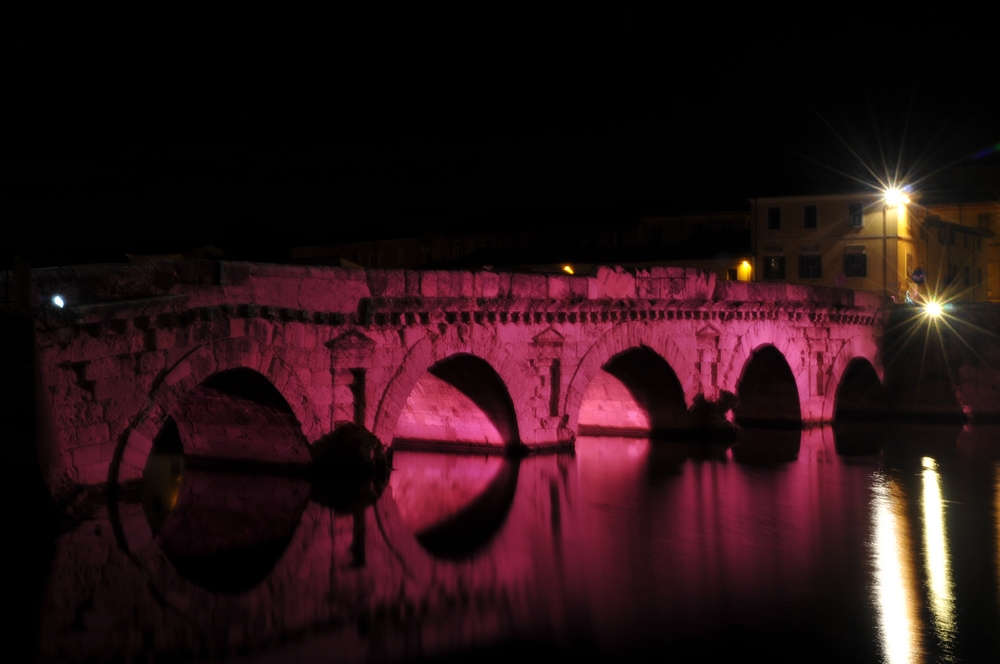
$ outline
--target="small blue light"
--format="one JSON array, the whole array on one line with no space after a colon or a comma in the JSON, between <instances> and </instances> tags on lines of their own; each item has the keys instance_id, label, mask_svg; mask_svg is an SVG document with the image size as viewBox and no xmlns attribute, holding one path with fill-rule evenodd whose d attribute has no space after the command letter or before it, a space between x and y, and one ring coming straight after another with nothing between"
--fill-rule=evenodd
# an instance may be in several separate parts
<instances>
[{"instance_id":1,"label":"small blue light","mask_svg":"<svg viewBox=\"0 0 1000 664\"><path fill-rule=\"evenodd\" d=\"M65 302L60 295L55 295L52 299L53 304L61 309L65 306Z\"/></svg>"}]
</instances>

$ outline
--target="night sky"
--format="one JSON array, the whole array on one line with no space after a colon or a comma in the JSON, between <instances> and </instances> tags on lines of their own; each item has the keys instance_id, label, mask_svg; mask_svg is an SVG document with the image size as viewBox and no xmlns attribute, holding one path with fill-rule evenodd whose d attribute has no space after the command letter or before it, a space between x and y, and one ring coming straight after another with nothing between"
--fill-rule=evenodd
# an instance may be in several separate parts
<instances>
[{"instance_id":1,"label":"night sky","mask_svg":"<svg viewBox=\"0 0 1000 664\"><path fill-rule=\"evenodd\" d=\"M738 198L872 186L895 173L925 190L956 192L971 183L1000 197L997 150L1000 130L996 51L988 52L989 40L973 39L959 51L897 34L882 54L804 33L787 42L766 34L694 42L683 25L641 36L616 25L614 41L593 30L557 40L551 32L478 34L443 41L440 34L384 34L306 53L260 41L178 55L187 44L132 61L124 50L78 57L52 56L18 82L17 122L11 123L3 169L8 191L3 255L40 255L62 248L99 257L110 251L185 251L205 241L244 245L304 244L354 236L386 217L431 213L627 205L654 208L686 196Z\"/></svg>"}]
</instances>

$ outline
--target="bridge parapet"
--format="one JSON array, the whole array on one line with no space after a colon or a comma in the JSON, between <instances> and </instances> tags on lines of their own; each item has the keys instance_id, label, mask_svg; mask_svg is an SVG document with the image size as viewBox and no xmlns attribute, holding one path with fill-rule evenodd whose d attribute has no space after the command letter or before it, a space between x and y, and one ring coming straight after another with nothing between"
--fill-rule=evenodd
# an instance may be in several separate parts
<instances>
[{"instance_id":1,"label":"bridge parapet","mask_svg":"<svg viewBox=\"0 0 1000 664\"><path fill-rule=\"evenodd\" d=\"M573 303L589 300L647 300L705 302L769 302L784 306L806 305L884 310L884 299L872 293L847 289L819 288L784 283L716 281L714 274L688 268L653 268L632 273L621 268L599 268L595 276L581 276L494 272L387 270L243 263L222 261L163 261L134 265L96 265L41 269L32 271L32 306L44 306L59 293L71 306L102 304L109 309L112 302L121 302L123 306L136 306L140 300L171 295L187 295L189 308L248 302L263 306L344 313L356 313L360 301L367 298L412 298L494 300L550 300Z\"/></svg>"}]
</instances>

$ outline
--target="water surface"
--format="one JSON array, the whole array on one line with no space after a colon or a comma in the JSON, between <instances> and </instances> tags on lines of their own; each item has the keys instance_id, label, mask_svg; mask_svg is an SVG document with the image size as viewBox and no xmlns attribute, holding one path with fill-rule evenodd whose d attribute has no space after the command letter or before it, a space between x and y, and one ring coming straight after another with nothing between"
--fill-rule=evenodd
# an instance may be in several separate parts
<instances>
[{"instance_id":1,"label":"water surface","mask_svg":"<svg viewBox=\"0 0 1000 664\"><path fill-rule=\"evenodd\" d=\"M140 498L113 501L57 541L41 615L41 658L54 661L404 661L417 659L570 655L688 660L757 656L777 661L939 662L1000 662L1000 433L997 427L878 429L865 427L747 432L735 446L581 436L573 453L515 457L398 452L389 484L378 497L337 508L312 500L303 478L193 470L164 459Z\"/></svg>"}]
</instances>

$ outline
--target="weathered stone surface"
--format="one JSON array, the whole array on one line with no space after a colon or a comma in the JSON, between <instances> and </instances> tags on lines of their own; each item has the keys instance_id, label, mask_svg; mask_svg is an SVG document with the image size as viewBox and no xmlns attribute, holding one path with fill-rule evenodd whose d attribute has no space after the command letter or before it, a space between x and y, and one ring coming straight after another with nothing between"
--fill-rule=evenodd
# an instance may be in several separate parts
<instances>
[{"instance_id":1,"label":"weathered stone surface","mask_svg":"<svg viewBox=\"0 0 1000 664\"><path fill-rule=\"evenodd\" d=\"M50 413L54 465L47 470L50 487L69 481L105 481L116 457L122 461L119 479L136 476L166 420L185 406L188 393L214 375L238 368L258 373L282 395L305 440L316 440L333 430L335 419L352 419L389 444L394 437L439 436L450 427L456 443L519 443L540 448L569 443L580 425L602 416L592 412L581 419L581 404L626 403L620 389L592 398L585 396L611 359L631 349L648 348L675 372L687 408L699 394L712 402L725 390L736 394L744 370L760 347L778 348L793 377L804 422L832 420L837 388L849 362L864 359L881 379L883 363L878 348L886 313L885 302L872 294L769 283L716 282L711 274L676 268L654 268L634 274L621 268L599 268L595 277L490 272L392 271L207 262L194 265L165 261L152 266L87 266L33 271L33 299L40 312L35 332L46 412ZM465 397L490 418L477 421L461 398L424 398L418 409L411 402L426 388L429 371L465 355L482 360L469 375L453 376ZM46 296L56 291L80 296L60 313L46 306ZM497 416L496 400L509 402L512 415ZM641 429L649 412L624 418ZM224 435L197 439L209 447ZM265 457L275 453L272 440L263 448ZM255 454L238 446L226 453Z\"/></svg>"}]
</instances>

